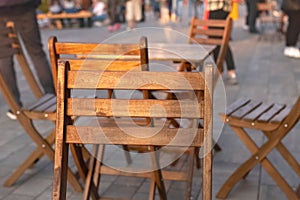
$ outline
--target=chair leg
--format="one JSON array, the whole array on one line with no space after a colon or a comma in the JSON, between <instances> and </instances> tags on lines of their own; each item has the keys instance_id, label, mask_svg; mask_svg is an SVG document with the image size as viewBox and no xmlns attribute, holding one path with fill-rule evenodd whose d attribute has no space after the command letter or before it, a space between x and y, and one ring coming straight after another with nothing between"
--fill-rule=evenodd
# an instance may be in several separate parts
<instances>
[{"instance_id":1,"label":"chair leg","mask_svg":"<svg viewBox=\"0 0 300 200\"><path fill-rule=\"evenodd\" d=\"M192 186L193 178L193 174L194 162L195 152L196 148L195 147L191 147L189 148L188 165L187 170L188 170L187 172L188 176L187 174L187 179L186 196L186 200L190 200L191 196ZM199 161L199 159L196 159L196 161ZM197 149L199 149L198 147Z\"/></svg>"},{"instance_id":2,"label":"chair leg","mask_svg":"<svg viewBox=\"0 0 300 200\"><path fill-rule=\"evenodd\" d=\"M85 181L88 171L87 164L82 154L82 148L85 148L81 146L82 147L77 146L77 144L70 144L70 150L73 156L73 159L78 171L78 173L80 177L83 181Z\"/></svg>"},{"instance_id":3,"label":"chair leg","mask_svg":"<svg viewBox=\"0 0 300 200\"><path fill-rule=\"evenodd\" d=\"M156 150L154 146L150 146L150 150L152 159L153 171L154 169L153 173L155 178L155 184L157 187L159 193L160 199L165 200L167 199L166 190L164 184L162 175L161 170L159 164L159 158L158 160L159 155L157 155L158 153L154 150Z\"/></svg>"},{"instance_id":4,"label":"chair leg","mask_svg":"<svg viewBox=\"0 0 300 200\"><path fill-rule=\"evenodd\" d=\"M150 186L149 191L148 200L154 200L155 198L155 194L156 182L154 173L153 173L150 179Z\"/></svg>"},{"instance_id":5,"label":"chair leg","mask_svg":"<svg viewBox=\"0 0 300 200\"><path fill-rule=\"evenodd\" d=\"M35 151L30 154L27 158L14 172L14 173L9 176L4 183L5 188L6 187L9 187L13 185L26 170L32 166L37 158L39 158L45 154L38 148Z\"/></svg>"},{"instance_id":6,"label":"chair leg","mask_svg":"<svg viewBox=\"0 0 300 200\"><path fill-rule=\"evenodd\" d=\"M89 200L90 194L92 194L92 198L95 199L99 199L99 197L97 189L98 189L95 184L94 181L94 176L99 176L99 172L97 170L98 174L95 174L96 169L96 165L98 157L98 153L102 153L100 152L99 151L99 145L93 145L93 147L92 152L93 152L89 162L89 170L86 176L85 182L85 186L83 194L83 200ZM103 146L102 144L101 146Z\"/></svg>"},{"instance_id":7,"label":"chair leg","mask_svg":"<svg viewBox=\"0 0 300 200\"><path fill-rule=\"evenodd\" d=\"M300 165L296 159L294 157L282 143L283 142L279 142L276 148L281 155L291 167L294 171L299 177L300 179ZM268 138L269 139L271 138L272 134L268 132L264 132L264 133Z\"/></svg>"},{"instance_id":8,"label":"chair leg","mask_svg":"<svg viewBox=\"0 0 300 200\"><path fill-rule=\"evenodd\" d=\"M219 191L217 195L218 198L226 198L231 189L246 175L247 175L254 166L260 163L263 167L278 185L286 195L290 198L297 199L297 195L275 168L272 164L266 157L275 147L282 138L274 137L264 144L259 148L255 143L248 135L244 129L232 126L231 126L234 131L244 143L249 150L252 154L252 156L237 169L227 180ZM282 133L282 137L284 136Z\"/></svg>"}]
</instances>

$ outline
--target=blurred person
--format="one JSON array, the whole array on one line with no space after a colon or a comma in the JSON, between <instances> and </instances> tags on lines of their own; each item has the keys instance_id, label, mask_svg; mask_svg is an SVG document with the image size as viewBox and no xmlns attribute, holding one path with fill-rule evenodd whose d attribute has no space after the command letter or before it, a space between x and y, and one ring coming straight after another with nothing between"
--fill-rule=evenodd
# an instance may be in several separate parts
<instances>
[{"instance_id":1,"label":"blurred person","mask_svg":"<svg viewBox=\"0 0 300 200\"><path fill-rule=\"evenodd\" d=\"M110 22L108 29L110 32L117 31L119 30L121 25L120 24L121 21L120 18L122 14L122 6L124 2L123 0L111 0L107 1L107 10Z\"/></svg>"},{"instance_id":2,"label":"blurred person","mask_svg":"<svg viewBox=\"0 0 300 200\"><path fill-rule=\"evenodd\" d=\"M201 13L203 13L203 1L205 0L188 0L188 15L189 19L193 18L194 17L198 17L196 18L200 19L202 18Z\"/></svg>"},{"instance_id":3,"label":"blurred person","mask_svg":"<svg viewBox=\"0 0 300 200\"><path fill-rule=\"evenodd\" d=\"M92 3L92 11L93 15L92 18L92 22L93 22L95 26L103 26L101 25L105 24L106 20L109 19L107 13L107 6L103 1L99 0L93 0Z\"/></svg>"},{"instance_id":4,"label":"blurred person","mask_svg":"<svg viewBox=\"0 0 300 200\"><path fill-rule=\"evenodd\" d=\"M142 4L141 0L127 0L126 3L126 16L127 26L127 30L131 30L135 28L136 28L136 23L142 19L142 13L141 4Z\"/></svg>"},{"instance_id":5,"label":"blurred person","mask_svg":"<svg viewBox=\"0 0 300 200\"><path fill-rule=\"evenodd\" d=\"M232 8L232 1L230 0L217 0L219 1L211 0L206 0L207 6L206 4L206 8L209 12L209 19L220 19L225 20L228 16ZM235 64L230 46L228 45L227 53L226 54L225 59L227 70L227 78L230 84L238 84L237 76L236 73L235 68ZM215 49L214 54L214 58L216 59L220 49L220 45Z\"/></svg>"},{"instance_id":6,"label":"blurred person","mask_svg":"<svg viewBox=\"0 0 300 200\"><path fill-rule=\"evenodd\" d=\"M81 11L81 6L79 2L74 0L63 0L63 11L67 13L77 13ZM79 24L80 27L84 27L84 20L85 19L81 18L76 19L78 20ZM67 19L68 22L71 27L72 23L71 25L71 19Z\"/></svg>"},{"instance_id":7,"label":"blurred person","mask_svg":"<svg viewBox=\"0 0 300 200\"><path fill-rule=\"evenodd\" d=\"M176 21L181 21L182 19L183 4L183 0L176 0L176 7L175 9Z\"/></svg>"},{"instance_id":8,"label":"blurred person","mask_svg":"<svg viewBox=\"0 0 300 200\"><path fill-rule=\"evenodd\" d=\"M166 0L166 2L168 10L168 14L170 21L172 19L173 5L173 0Z\"/></svg>"},{"instance_id":9,"label":"blurred person","mask_svg":"<svg viewBox=\"0 0 300 200\"><path fill-rule=\"evenodd\" d=\"M160 0L151 0L151 6L152 6L155 19L157 20L161 18L161 13L160 4Z\"/></svg>"},{"instance_id":10,"label":"blurred person","mask_svg":"<svg viewBox=\"0 0 300 200\"><path fill-rule=\"evenodd\" d=\"M243 28L244 30L248 30L251 33L255 34L259 33L256 27L256 20L259 14L257 10L257 3L262 3L266 1L264 0L245 0L246 4L247 13L246 15L245 24Z\"/></svg>"},{"instance_id":11,"label":"blurred person","mask_svg":"<svg viewBox=\"0 0 300 200\"><path fill-rule=\"evenodd\" d=\"M63 12L63 7L60 1L61 0L51 0L50 3L49 7L49 11L53 14L59 14Z\"/></svg>"},{"instance_id":12,"label":"blurred person","mask_svg":"<svg viewBox=\"0 0 300 200\"><path fill-rule=\"evenodd\" d=\"M288 17L288 24L286 32L286 38L285 42L284 55L289 57L296 58L300 58L300 52L298 46L297 48L297 43L299 38L300 30L300 0L290 1L292 0L284 0L282 1L282 5L281 7L283 11Z\"/></svg>"},{"instance_id":13,"label":"blurred person","mask_svg":"<svg viewBox=\"0 0 300 200\"><path fill-rule=\"evenodd\" d=\"M36 9L40 2L39 0L20 0L16 1L0 1L0 22L2 25L8 21L13 21L15 25L16 30L20 35L22 41L35 69L38 79L45 93L50 93L54 94L55 92L51 69L42 45L40 32L37 21L36 14ZM3 75L4 80L9 87L10 85L10 89L20 106L22 106L21 95L17 83L16 75L14 66L14 62L13 58L14 54L9 46L2 45L0 49L0 71ZM5 33L0 33L0 44L5 44L7 39L8 38L4 37ZM16 119L15 113L12 113L10 110L5 114L12 119Z\"/></svg>"},{"instance_id":14,"label":"blurred person","mask_svg":"<svg viewBox=\"0 0 300 200\"><path fill-rule=\"evenodd\" d=\"M60 1L61 0L50 0L49 8L49 12L52 14L59 14L63 12L63 7ZM53 27L54 26L56 25L55 21L57 20L50 19L50 23ZM60 19L61 24L64 28L64 20L62 19Z\"/></svg>"}]
</instances>

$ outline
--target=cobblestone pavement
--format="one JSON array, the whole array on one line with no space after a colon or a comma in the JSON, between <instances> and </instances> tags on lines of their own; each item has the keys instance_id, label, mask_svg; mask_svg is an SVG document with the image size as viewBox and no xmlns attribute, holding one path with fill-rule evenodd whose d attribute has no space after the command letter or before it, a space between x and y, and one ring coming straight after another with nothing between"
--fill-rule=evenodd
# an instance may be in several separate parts
<instances>
[{"instance_id":1,"label":"cobblestone pavement","mask_svg":"<svg viewBox=\"0 0 300 200\"><path fill-rule=\"evenodd\" d=\"M299 95L300 85L300 60L283 57L284 40L265 38L259 40L259 36L250 34L242 29L244 12L245 7L241 5L240 19L234 22L231 45L234 54L239 82L239 85L230 85L225 80L224 85L228 104L240 96L255 98L260 100L273 101L292 104ZM9 109L4 99L0 95L0 119L1 129L0 152L0 200L44 200L51 199L53 164L45 157L29 169L13 186L8 188L2 186L4 181L23 160L36 147L17 121L8 120L4 113ZM215 154L213 166L213 192L214 196L228 176L250 155L248 151L228 126L224 126L221 130L221 134L215 137L223 150ZM262 167L258 166L253 169L247 178L239 183L229 195L228 199L261 200L280 200L287 199ZM102 180L101 193L117 198L147 199L148 180L132 178L104 176ZM46 51L48 37L54 35L61 41L85 41L100 42L117 34L108 32L107 27L94 27L92 28L67 28L62 30L48 29L42 29L42 36ZM137 24L141 27L162 27L178 31L184 34L188 34L188 21L186 16L181 22L169 21L165 19L159 22L154 20L151 11L147 15L146 22ZM278 153L275 151L270 154L270 158L280 170L289 183L296 187L300 180L285 163ZM300 160L299 136L299 123L283 141L298 160ZM178 182L166 182L169 199L183 199L185 184ZM19 77L24 105L32 99L28 86L24 82L24 77ZM195 168L195 182L193 186L193 199L199 199L200 188L199 171ZM37 126L46 134L53 128L53 124L42 122L37 122ZM68 199L81 199L81 194L74 192L70 187L68 193ZM253 132L253 138L259 143L265 140L260 133ZM181 160L176 167L184 167L185 161ZM120 32L126 30L125 24L122 24ZM159 37L154 33L149 40Z\"/></svg>"}]
</instances>

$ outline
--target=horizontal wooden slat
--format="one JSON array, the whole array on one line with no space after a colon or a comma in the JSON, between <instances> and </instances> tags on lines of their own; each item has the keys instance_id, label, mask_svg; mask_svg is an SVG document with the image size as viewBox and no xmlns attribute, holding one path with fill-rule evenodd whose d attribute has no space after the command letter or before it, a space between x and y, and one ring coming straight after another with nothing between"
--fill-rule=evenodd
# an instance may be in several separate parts
<instances>
[{"instance_id":1,"label":"horizontal wooden slat","mask_svg":"<svg viewBox=\"0 0 300 200\"><path fill-rule=\"evenodd\" d=\"M41 98L36 101L31 105L30 106L25 108L27 110L32 111L36 111L43 112L48 108L54 104L56 104L56 96L53 94L45 94L45 95L41 97Z\"/></svg>"},{"instance_id":2,"label":"horizontal wooden slat","mask_svg":"<svg viewBox=\"0 0 300 200\"><path fill-rule=\"evenodd\" d=\"M59 43L59 42L55 44L57 54L82 54L99 55L103 54L120 55L139 55L140 51L138 50L140 49L138 44L125 44L127 45L121 44L106 44L86 43Z\"/></svg>"},{"instance_id":3,"label":"horizontal wooden slat","mask_svg":"<svg viewBox=\"0 0 300 200\"><path fill-rule=\"evenodd\" d=\"M198 26L203 26L218 27L225 27L226 23L226 21L224 20L212 20L214 19L206 20L200 20L198 19L194 21L194 24Z\"/></svg>"},{"instance_id":4,"label":"horizontal wooden slat","mask_svg":"<svg viewBox=\"0 0 300 200\"><path fill-rule=\"evenodd\" d=\"M258 121L262 121L267 122L269 121L277 114L283 109L284 109L285 105L278 104L274 104L270 109L258 118Z\"/></svg>"},{"instance_id":5,"label":"horizontal wooden slat","mask_svg":"<svg viewBox=\"0 0 300 200\"><path fill-rule=\"evenodd\" d=\"M203 129L194 129L190 128L184 129L166 128L144 127L134 127L126 129L126 134L121 128L117 127L111 127L107 128L103 127L89 127L73 126L69 125L67 127L66 142L69 143L97 144L107 144L140 145L150 145L163 146L167 145L172 146L201 146L203 142Z\"/></svg>"},{"instance_id":6,"label":"horizontal wooden slat","mask_svg":"<svg viewBox=\"0 0 300 200\"><path fill-rule=\"evenodd\" d=\"M256 108L250 113L245 116L244 117L245 120L255 121L256 120L262 115L269 109L274 105L270 103L263 103Z\"/></svg>"},{"instance_id":7,"label":"horizontal wooden slat","mask_svg":"<svg viewBox=\"0 0 300 200\"><path fill-rule=\"evenodd\" d=\"M244 106L232 113L231 116L238 117L236 118L241 118L249 113L259 106L262 103L258 101L252 101L250 102Z\"/></svg>"},{"instance_id":8,"label":"horizontal wooden slat","mask_svg":"<svg viewBox=\"0 0 300 200\"><path fill-rule=\"evenodd\" d=\"M92 89L96 88L101 89L125 89L134 90L138 89L153 90L167 90L171 88L175 90L205 90L205 83L204 76L202 72L191 72L187 73L181 72L163 72L165 73L157 72L114 72L92 71L68 71L68 82L67 87L71 89L73 88Z\"/></svg>"},{"instance_id":9,"label":"horizontal wooden slat","mask_svg":"<svg viewBox=\"0 0 300 200\"><path fill-rule=\"evenodd\" d=\"M238 99L231 104L226 108L226 115L230 115L234 112L240 108L244 106L250 102L250 99L248 98L240 98Z\"/></svg>"},{"instance_id":10,"label":"horizontal wooden slat","mask_svg":"<svg viewBox=\"0 0 300 200\"><path fill-rule=\"evenodd\" d=\"M110 117L112 116L127 117L125 116L134 117L159 117L182 118L203 118L203 103L198 104L197 101L189 100L162 100L142 99L138 100L116 99L100 99L74 98L72 99L68 99L67 110L67 115L74 116L93 116L93 115ZM194 109L198 107L198 110Z\"/></svg>"},{"instance_id":11,"label":"horizontal wooden slat","mask_svg":"<svg viewBox=\"0 0 300 200\"><path fill-rule=\"evenodd\" d=\"M192 43L196 43L195 42L200 44L209 45L222 45L222 40L215 38L204 38L196 37L198 38L194 38L190 39L191 44Z\"/></svg>"},{"instance_id":12,"label":"horizontal wooden slat","mask_svg":"<svg viewBox=\"0 0 300 200\"><path fill-rule=\"evenodd\" d=\"M126 167L122 167L121 170L119 170L102 165L100 171L101 174L113 175L130 176L138 177L143 178L150 178L153 176L153 172L142 172L144 173L134 172L130 173L131 170L132 172L132 168L130 168L126 169ZM187 173L178 171L172 171L162 170L162 175L164 180L168 180L179 181L188 180Z\"/></svg>"},{"instance_id":13,"label":"horizontal wooden slat","mask_svg":"<svg viewBox=\"0 0 300 200\"><path fill-rule=\"evenodd\" d=\"M195 29L194 31L193 29L193 34L200 35L218 36L220 37L223 36L224 32L224 29ZM220 40L222 40L221 38Z\"/></svg>"},{"instance_id":14,"label":"horizontal wooden slat","mask_svg":"<svg viewBox=\"0 0 300 200\"><path fill-rule=\"evenodd\" d=\"M60 59L57 61L67 60L69 61L71 70L98 70L117 71L127 71L132 70L141 71L141 64L140 60L135 61L131 60L132 61L116 60L107 60L87 59L70 59L62 58L64 59Z\"/></svg>"},{"instance_id":15,"label":"horizontal wooden slat","mask_svg":"<svg viewBox=\"0 0 300 200\"><path fill-rule=\"evenodd\" d=\"M272 123L277 123L281 122L287 117L290 112L292 108L292 106L288 106L286 107L273 117L270 121Z\"/></svg>"}]
</instances>

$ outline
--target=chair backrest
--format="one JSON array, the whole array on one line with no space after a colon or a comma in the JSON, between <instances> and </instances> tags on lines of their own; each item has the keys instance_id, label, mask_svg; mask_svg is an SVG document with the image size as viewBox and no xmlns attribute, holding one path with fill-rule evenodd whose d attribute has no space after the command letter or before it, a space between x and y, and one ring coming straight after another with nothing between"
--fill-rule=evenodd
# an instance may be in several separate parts
<instances>
[{"instance_id":1,"label":"chair backrest","mask_svg":"<svg viewBox=\"0 0 300 200\"><path fill-rule=\"evenodd\" d=\"M66 173L65 168L68 157L68 151L67 147L69 143L90 144L145 145L163 146L167 145L174 146L202 146L205 140L205 148L211 150L212 128L212 98L211 94L213 77L211 67L203 72L161 72L139 71L99 71L73 70L68 62L60 62L58 69L57 100L58 98L57 109L56 144L54 175L53 195L54 199L64 199L66 190ZM156 91L160 90L185 91L193 92L193 98L181 100L175 99L132 99L117 98L113 99L73 97L69 94L75 90L84 90L112 89L131 91L139 90ZM124 119L141 118L151 118L152 120L164 118L185 118L195 120L192 126L176 128L171 128L165 125L156 127L155 122L148 126L139 126L134 123L129 123L126 127L118 126L118 120ZM116 121L115 126L97 126L97 123L89 123L82 126L78 124L72 124L71 117L91 117L98 120L109 117ZM203 186L207 189L202 192L211 197L211 163L204 158L206 173L205 172ZM203 121L204 127L198 126L199 120ZM126 135L126 130L131 133ZM211 157L207 159L211 161Z\"/></svg>"},{"instance_id":2,"label":"chair backrest","mask_svg":"<svg viewBox=\"0 0 300 200\"><path fill-rule=\"evenodd\" d=\"M218 52L216 63L217 67L220 72L223 71L223 65L228 47L228 45L231 33L232 27L232 20L229 16L226 20L219 20L209 19L205 20L204 20L196 17L192 18L190 22L189 37L189 43L193 43L213 45L219 45L220 47L219 54Z\"/></svg>"},{"instance_id":3,"label":"chair backrest","mask_svg":"<svg viewBox=\"0 0 300 200\"><path fill-rule=\"evenodd\" d=\"M69 42L58 42L56 37L50 37L48 41L48 46L50 57L50 62L51 62L53 78L56 86L57 74L58 61L67 60L70 62L70 66L74 69L87 70L99 70L118 71L141 70L145 71L148 70L148 53L147 38L143 36L140 40L140 43L130 44L119 44L91 43Z\"/></svg>"}]
</instances>

